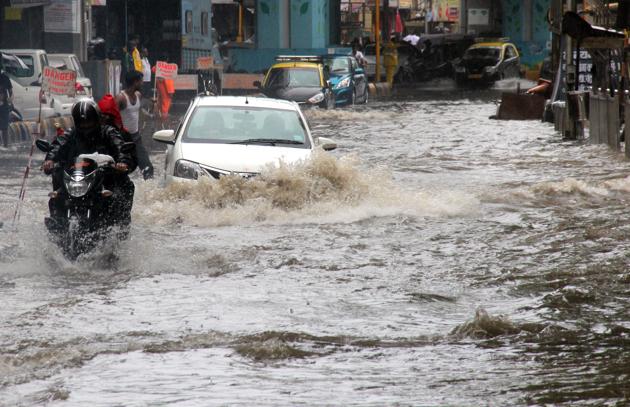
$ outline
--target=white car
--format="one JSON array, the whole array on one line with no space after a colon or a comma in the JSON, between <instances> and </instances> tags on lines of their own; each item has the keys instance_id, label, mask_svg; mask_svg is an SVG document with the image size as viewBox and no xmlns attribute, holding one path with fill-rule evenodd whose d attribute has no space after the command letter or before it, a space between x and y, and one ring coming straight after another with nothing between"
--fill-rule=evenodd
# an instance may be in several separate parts
<instances>
[{"instance_id":1,"label":"white car","mask_svg":"<svg viewBox=\"0 0 630 407\"><path fill-rule=\"evenodd\" d=\"M48 55L45 50L31 49L2 49L0 52L17 56L22 62L26 65L27 69L20 72L16 72L11 78L23 88L20 91L24 90L25 100L26 105L30 108L34 101L39 106L39 98L44 67L49 65ZM47 106L53 109L55 115L60 116L66 116L71 114L71 109L75 102L88 96L77 94L76 97L72 97L60 95L48 96L43 99L45 108ZM26 113L22 113L25 119L32 119L33 118L30 112L14 99L14 104L18 111L25 109Z\"/></svg>"},{"instance_id":2,"label":"white car","mask_svg":"<svg viewBox=\"0 0 630 407\"><path fill-rule=\"evenodd\" d=\"M325 138L313 138L304 116L295 102L268 98L218 96L199 96L193 102L186 113L178 130L162 130L155 133L153 139L160 142L169 144L166 154L166 171L165 176L167 183L184 180L196 180L202 177L218 179L223 175L236 174L246 177L257 175L268 165L277 165L281 162L289 164L295 163L308 159L316 148L333 151L337 146L333 141Z\"/></svg>"}]
</instances>

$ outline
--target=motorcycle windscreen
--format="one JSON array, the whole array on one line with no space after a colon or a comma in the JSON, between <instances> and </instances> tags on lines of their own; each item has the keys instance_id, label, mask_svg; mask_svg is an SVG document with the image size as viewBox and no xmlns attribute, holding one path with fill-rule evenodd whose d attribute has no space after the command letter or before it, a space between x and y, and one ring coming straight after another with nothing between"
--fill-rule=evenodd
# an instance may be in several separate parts
<instances>
[{"instance_id":1,"label":"motorcycle windscreen","mask_svg":"<svg viewBox=\"0 0 630 407\"><path fill-rule=\"evenodd\" d=\"M77 157L74 161L68 164L65 169L65 173L70 176L77 175L81 175L86 176L94 172L98 167L97 163L93 160L85 158L81 158Z\"/></svg>"}]
</instances>

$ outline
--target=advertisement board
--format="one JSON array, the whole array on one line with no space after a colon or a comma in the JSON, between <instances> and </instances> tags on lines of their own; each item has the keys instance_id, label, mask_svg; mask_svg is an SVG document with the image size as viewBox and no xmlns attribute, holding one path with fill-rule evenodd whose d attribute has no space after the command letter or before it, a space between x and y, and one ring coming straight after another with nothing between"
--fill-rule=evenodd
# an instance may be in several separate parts
<instances>
[{"instance_id":1,"label":"advertisement board","mask_svg":"<svg viewBox=\"0 0 630 407\"><path fill-rule=\"evenodd\" d=\"M433 4L432 13L433 17L432 21L441 22L458 22L460 19L460 14L461 0L434 0Z\"/></svg>"},{"instance_id":2,"label":"advertisement board","mask_svg":"<svg viewBox=\"0 0 630 407\"><path fill-rule=\"evenodd\" d=\"M44 7L44 31L50 33L80 33L81 25L80 17L81 13L79 0L52 0L48 6Z\"/></svg>"}]
</instances>

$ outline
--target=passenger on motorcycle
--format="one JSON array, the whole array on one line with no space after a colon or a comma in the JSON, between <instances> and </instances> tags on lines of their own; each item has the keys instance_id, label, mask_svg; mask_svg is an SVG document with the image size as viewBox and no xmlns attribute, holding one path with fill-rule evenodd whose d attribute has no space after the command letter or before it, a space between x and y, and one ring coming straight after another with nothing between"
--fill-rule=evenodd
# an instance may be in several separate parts
<instances>
[{"instance_id":1,"label":"passenger on motorcycle","mask_svg":"<svg viewBox=\"0 0 630 407\"><path fill-rule=\"evenodd\" d=\"M115 161L115 170L108 175L104 182L104 187L115 192L107 215L112 217L111 222L125 227L129 225L131 220L131 211L135 188L133 182L128 178L128 173L136 168L137 164L131 154L123 152L122 146L124 141L119 130L110 125L102 124L101 112L97 104L91 100L81 100L72 107L72 115L75 127L63 135L56 138L52 144L52 150L46 154L46 159L42 168L46 174L52 174L54 191L60 190L63 184L63 166L72 162L80 155L96 153L110 155ZM64 197L51 198L49 202L50 212L52 218L63 216L64 204Z\"/></svg>"}]
</instances>

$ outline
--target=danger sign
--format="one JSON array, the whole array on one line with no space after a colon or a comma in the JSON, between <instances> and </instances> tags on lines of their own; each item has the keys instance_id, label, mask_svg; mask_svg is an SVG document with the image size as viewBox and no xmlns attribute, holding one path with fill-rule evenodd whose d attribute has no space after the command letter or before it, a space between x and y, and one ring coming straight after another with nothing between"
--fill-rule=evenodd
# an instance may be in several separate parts
<instances>
[{"instance_id":1,"label":"danger sign","mask_svg":"<svg viewBox=\"0 0 630 407\"><path fill-rule=\"evenodd\" d=\"M165 62L161 61L157 61L156 66L156 78L158 77L166 79L175 79L177 76L178 68L177 64L172 64Z\"/></svg>"},{"instance_id":2,"label":"danger sign","mask_svg":"<svg viewBox=\"0 0 630 407\"><path fill-rule=\"evenodd\" d=\"M72 97L76 96L76 79L77 75L75 71L65 70L60 70L47 66L44 67L42 83L42 91L47 94L60 95L64 95Z\"/></svg>"}]
</instances>

